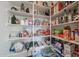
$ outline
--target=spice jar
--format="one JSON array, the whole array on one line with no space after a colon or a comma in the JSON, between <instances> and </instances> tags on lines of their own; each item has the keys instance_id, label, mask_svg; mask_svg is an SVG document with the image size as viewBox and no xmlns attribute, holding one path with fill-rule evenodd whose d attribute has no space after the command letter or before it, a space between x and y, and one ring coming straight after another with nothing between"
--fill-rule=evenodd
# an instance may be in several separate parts
<instances>
[{"instance_id":1,"label":"spice jar","mask_svg":"<svg viewBox=\"0 0 79 59\"><path fill-rule=\"evenodd\" d=\"M69 10L68 15L68 20L71 21L72 21L72 14L71 10Z\"/></svg>"},{"instance_id":2,"label":"spice jar","mask_svg":"<svg viewBox=\"0 0 79 59\"><path fill-rule=\"evenodd\" d=\"M64 10L64 22L68 22L68 19L67 10Z\"/></svg>"},{"instance_id":3,"label":"spice jar","mask_svg":"<svg viewBox=\"0 0 79 59\"><path fill-rule=\"evenodd\" d=\"M42 24L43 25L48 25L48 21L46 20L44 20Z\"/></svg>"}]
</instances>

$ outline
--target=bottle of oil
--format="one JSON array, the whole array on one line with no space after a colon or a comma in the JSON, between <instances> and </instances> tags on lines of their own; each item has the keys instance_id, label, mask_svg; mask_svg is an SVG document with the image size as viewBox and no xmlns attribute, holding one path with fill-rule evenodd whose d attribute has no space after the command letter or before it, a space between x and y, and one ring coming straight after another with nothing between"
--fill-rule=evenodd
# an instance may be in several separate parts
<instances>
[{"instance_id":1,"label":"bottle of oil","mask_svg":"<svg viewBox=\"0 0 79 59\"><path fill-rule=\"evenodd\" d=\"M64 10L64 23L69 21L68 20L67 12L68 11Z\"/></svg>"}]
</instances>

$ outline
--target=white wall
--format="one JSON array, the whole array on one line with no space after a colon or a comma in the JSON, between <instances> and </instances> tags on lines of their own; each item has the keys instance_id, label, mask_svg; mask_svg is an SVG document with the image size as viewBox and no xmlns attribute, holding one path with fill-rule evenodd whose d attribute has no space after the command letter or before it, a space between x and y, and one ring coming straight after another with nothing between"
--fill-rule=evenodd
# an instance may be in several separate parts
<instances>
[{"instance_id":1,"label":"white wall","mask_svg":"<svg viewBox=\"0 0 79 59\"><path fill-rule=\"evenodd\" d=\"M5 1L5 2L0 1L0 56L5 56L9 54L8 51L9 53L9 45L10 47L8 36L9 31L7 23L8 23L8 16L7 9L8 11L10 4L9 6L9 2Z\"/></svg>"}]
</instances>

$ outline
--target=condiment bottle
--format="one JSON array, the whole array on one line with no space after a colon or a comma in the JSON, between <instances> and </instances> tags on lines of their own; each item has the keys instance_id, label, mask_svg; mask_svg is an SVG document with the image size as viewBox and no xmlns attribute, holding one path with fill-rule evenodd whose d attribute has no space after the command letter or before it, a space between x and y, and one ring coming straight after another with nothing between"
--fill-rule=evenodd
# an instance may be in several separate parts
<instances>
[{"instance_id":1,"label":"condiment bottle","mask_svg":"<svg viewBox=\"0 0 79 59\"><path fill-rule=\"evenodd\" d=\"M68 19L67 12L68 11L64 10L64 22L68 22Z\"/></svg>"},{"instance_id":2,"label":"condiment bottle","mask_svg":"<svg viewBox=\"0 0 79 59\"><path fill-rule=\"evenodd\" d=\"M72 21L72 15L71 10L69 10L68 15L68 20L71 21Z\"/></svg>"}]
</instances>

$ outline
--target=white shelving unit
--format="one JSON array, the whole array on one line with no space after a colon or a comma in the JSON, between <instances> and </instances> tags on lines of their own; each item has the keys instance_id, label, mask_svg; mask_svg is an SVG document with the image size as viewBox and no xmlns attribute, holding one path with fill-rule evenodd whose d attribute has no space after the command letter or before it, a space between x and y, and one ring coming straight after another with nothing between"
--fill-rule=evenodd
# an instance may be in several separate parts
<instances>
[{"instance_id":1,"label":"white shelving unit","mask_svg":"<svg viewBox=\"0 0 79 59\"><path fill-rule=\"evenodd\" d=\"M62 24L63 26L67 24L69 24L78 23L79 21L79 20L77 21L73 21L65 23L60 24L53 26L52 27L51 22L52 18L55 18L63 14L65 9L67 10L72 9L73 9L73 6L74 8L77 4L77 2L74 2L63 9L54 15L52 17L50 13L50 16L41 15L35 14L34 13L35 7L39 9L39 8L43 10L44 9L45 10L49 9L50 11L52 10L48 7L47 7L40 5L35 4L31 2L25 2L19 1L21 2L9 2L11 3L18 6L22 4L20 3L24 3L26 7L26 4L28 6L29 5L33 8L32 13L29 13L17 11L8 10L9 13L16 15L23 16L32 17L33 21L34 21L35 18L42 18L49 19L50 23L51 24L47 26L46 24L46 26L40 25L26 25L14 24L9 24L10 27L16 26L17 27L21 26L22 27L30 27L31 26L33 28L32 31L33 33L34 34L34 30L35 28L40 26L42 28L50 27L50 35L41 36L37 36L37 37L41 37L45 38L46 37L50 37L50 43L51 41L51 39L52 37L57 39L60 40L64 41L78 45L79 45L79 42L67 40L68 39L61 38L51 34L51 28L53 27L60 26L60 28ZM15 56L16 54L16 56L24 53L25 54L27 55L25 56L30 56L32 52L33 51L35 50L33 48L31 52L30 50L30 54L28 50L28 53L26 50L22 52L11 54L8 56ZM29 38L33 38L32 41L35 41L34 38L35 40L35 36L33 35L33 37L22 37L24 38L16 37L10 38L10 41L15 41L14 40L16 41L17 39L21 39L19 40ZM40 47L36 47L34 48L38 48L43 47L41 46ZM34 43L33 42L33 47L34 47ZM34 24L34 22L32 23ZM51 45L51 43L49 44ZM48 46L47 44L46 46ZM13 40L11 40L11 39L12 39Z\"/></svg>"},{"instance_id":2,"label":"white shelving unit","mask_svg":"<svg viewBox=\"0 0 79 59\"><path fill-rule=\"evenodd\" d=\"M10 3L14 5L19 6L22 4L20 3L24 3L25 6L27 6L31 5L32 7L33 2L23 1L17 1L19 2L14 1L10 1Z\"/></svg>"},{"instance_id":3,"label":"white shelving unit","mask_svg":"<svg viewBox=\"0 0 79 59\"><path fill-rule=\"evenodd\" d=\"M51 10L50 9L49 7L41 6L43 5L34 4L34 12L35 10L35 9L42 10L49 10L47 9ZM34 19L33 19L34 21L36 17L37 18L47 19L50 21L50 16L42 15L38 14L34 14ZM38 39L40 39L41 42L44 40L39 38L42 38L50 37L50 35L38 35L37 37L35 34L33 40L36 41L34 40L38 41L40 40L38 40L34 39L38 37ZM45 29L51 26L49 25L34 25L34 28L33 29L41 27L39 28L45 28ZM41 49L45 47L50 46L46 44L41 46L35 47L34 45L34 50L32 51L38 50L36 49ZM35 31L36 30L32 31L35 32ZM42 19L40 19L40 20L41 20ZM38 44L39 44L39 43L38 42Z\"/></svg>"},{"instance_id":4,"label":"white shelving unit","mask_svg":"<svg viewBox=\"0 0 79 59\"><path fill-rule=\"evenodd\" d=\"M58 37L54 35L51 35L51 37L55 38L59 40L60 40L71 43L78 45L79 45L79 42L77 42L74 40L69 40L62 38Z\"/></svg>"},{"instance_id":5,"label":"white shelving unit","mask_svg":"<svg viewBox=\"0 0 79 59\"><path fill-rule=\"evenodd\" d=\"M14 53L11 53L7 56L11 57L15 57L22 56L23 57L30 56L32 51L29 51L25 50L21 52L16 53L18 52ZM12 14L19 16L22 16L29 17L33 18L33 14L32 13L28 13L19 11L8 10L9 13ZM30 39L34 37L10 37L9 40L10 42L14 41L13 42L18 40L19 41L25 41L29 42L29 41L33 41L33 39ZM21 4L24 3L25 7L31 6L33 9L33 5L32 7L33 3L32 2L28 2L20 1L19 2L13 1L14 2L9 2L13 7L13 5L19 7L20 7ZM15 24L8 24L9 27L19 27L26 28L31 27L32 29L33 25L27 25ZM33 11L32 10L32 12L33 12ZM10 18L9 17L9 19L10 19ZM29 39L30 40L28 40L28 39Z\"/></svg>"},{"instance_id":6,"label":"white shelving unit","mask_svg":"<svg viewBox=\"0 0 79 59\"><path fill-rule=\"evenodd\" d=\"M41 36L34 36L37 37L50 37L50 35L43 36L39 35Z\"/></svg>"},{"instance_id":7,"label":"white shelving unit","mask_svg":"<svg viewBox=\"0 0 79 59\"><path fill-rule=\"evenodd\" d=\"M65 23L57 24L59 25L54 25L53 27L57 26L66 25L75 23L79 23L79 20L75 21L73 21Z\"/></svg>"},{"instance_id":8,"label":"white shelving unit","mask_svg":"<svg viewBox=\"0 0 79 59\"><path fill-rule=\"evenodd\" d=\"M52 16L50 17L53 19L57 17L59 17L64 13L64 9L65 10L73 9L76 5L77 7L78 2L76 1L72 3L71 4L64 8L60 11ZM58 37L54 35L51 35L51 37L55 38L59 40L60 40L71 43L78 45L79 45L79 42L77 42L74 40L70 40ZM53 27L57 28L58 25L61 29L61 26L64 26L69 24L78 24L79 22L79 20L76 20L77 21L72 21L65 23L63 23L55 25L50 26L53 28ZM79 17L77 17L78 19L79 19ZM75 27L73 25L71 26ZM78 28L79 28L79 27L78 26Z\"/></svg>"},{"instance_id":9,"label":"white shelving unit","mask_svg":"<svg viewBox=\"0 0 79 59\"><path fill-rule=\"evenodd\" d=\"M24 12L16 11L9 10L7 11L15 15L26 16L32 17L32 15L33 14Z\"/></svg>"},{"instance_id":10,"label":"white shelving unit","mask_svg":"<svg viewBox=\"0 0 79 59\"><path fill-rule=\"evenodd\" d=\"M45 19L49 19L50 20L50 16L45 16L45 15L38 15L38 14L34 14L34 10L36 9L34 7L38 7L38 8L41 8L45 10L46 9L47 10L47 9L50 9L50 8L43 6L42 5L40 6L40 5L38 5L31 2L23 2L24 1L16 2L14 1L14 2L10 2L11 4L19 7L21 5L21 3L24 3L25 7L26 7L29 5L32 7L32 13L21 12L21 11L13 11L13 10L8 10L9 13L11 14L18 15L18 16L27 16L27 17L31 17L33 21L34 21L35 18L45 18ZM32 31L34 35L34 29L35 29L35 27L41 27L41 28L46 28L51 25L46 25L45 27L44 25L20 25L20 24L8 24L9 25L9 27L32 27ZM12 42L12 41L16 41L16 40L22 41L22 40L26 40L26 41L35 41L35 38L36 36L33 35L32 37L23 37L21 38L21 37L11 37L10 40ZM24 52L14 53L8 56L17 56L17 55L20 55L23 54L24 55L26 53L26 56L30 56L32 54L32 51L34 51L34 49L31 50L31 52L28 51L23 51ZM50 35L41 36L40 35L36 37L42 37L42 38L45 38L45 37L50 37ZM27 38L33 38L31 40L27 40ZM34 47L34 43L33 43L33 48L37 48L37 47ZM40 46L39 49L41 46ZM34 22L33 23L34 24ZM10 18L9 18L10 19ZM46 45L47 46L47 45ZM24 53L24 54L23 54Z\"/></svg>"},{"instance_id":11,"label":"white shelving unit","mask_svg":"<svg viewBox=\"0 0 79 59\"><path fill-rule=\"evenodd\" d=\"M13 40L18 40L16 39L22 40L26 40L31 38L33 37L12 37L8 39Z\"/></svg>"},{"instance_id":12,"label":"white shelving unit","mask_svg":"<svg viewBox=\"0 0 79 59\"><path fill-rule=\"evenodd\" d=\"M32 27L32 25L26 25L14 24L8 24L8 26L12 27L16 27L14 26L19 27Z\"/></svg>"},{"instance_id":13,"label":"white shelving unit","mask_svg":"<svg viewBox=\"0 0 79 59\"><path fill-rule=\"evenodd\" d=\"M68 10L71 9L77 5L77 2L73 2L73 3L64 8L60 11L54 15L50 17L54 18L58 16L59 16L64 13L64 10Z\"/></svg>"},{"instance_id":14,"label":"white shelving unit","mask_svg":"<svg viewBox=\"0 0 79 59\"><path fill-rule=\"evenodd\" d=\"M60 29L61 29L65 26L67 25L71 27L71 31L72 30L76 28L79 29L79 20L75 20L74 18L74 21L70 21L63 23L52 25L51 24L51 29L54 28L52 29L57 29L55 28ZM76 6L79 7L78 4L79 4L78 1L76 1L70 4L66 7L61 10L57 13L55 13L55 14L51 16L51 21L54 20L56 20L56 17L60 17L64 15L64 10L68 11L69 10L73 10ZM78 38L76 39L75 37L75 40L70 40L56 36L56 35L51 34L51 37L54 38L56 39L54 40L59 40L63 42L75 44L73 45L77 46L75 45L79 46L79 42ZM78 17L75 18L79 19L79 15ZM56 48L55 51L56 49L59 53L60 51L59 52ZM63 54L62 52L63 56L66 56ZM77 54L78 56L78 51ZM52 31L53 30L51 30L51 31ZM52 40L53 40L53 39L52 38ZM77 42L77 40L78 40L78 41ZM73 49L74 49L74 48L73 47Z\"/></svg>"},{"instance_id":15,"label":"white shelving unit","mask_svg":"<svg viewBox=\"0 0 79 59\"><path fill-rule=\"evenodd\" d=\"M47 18L47 20L50 16L39 15L35 14L34 17L39 18Z\"/></svg>"},{"instance_id":16,"label":"white shelving unit","mask_svg":"<svg viewBox=\"0 0 79 59\"><path fill-rule=\"evenodd\" d=\"M51 9L49 7L45 7L45 6L37 4L34 4L34 6L38 7L36 8L47 9Z\"/></svg>"}]
</instances>

